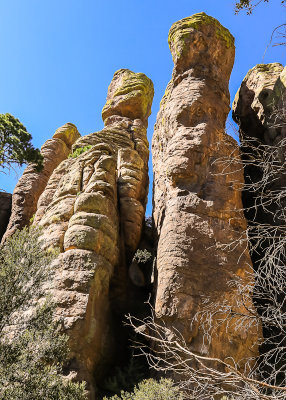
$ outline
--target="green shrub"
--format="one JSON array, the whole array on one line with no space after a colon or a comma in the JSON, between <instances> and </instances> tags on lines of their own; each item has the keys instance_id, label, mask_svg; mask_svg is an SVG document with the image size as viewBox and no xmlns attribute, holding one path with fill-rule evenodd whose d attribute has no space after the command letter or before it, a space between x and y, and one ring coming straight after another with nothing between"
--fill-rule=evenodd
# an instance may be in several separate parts
<instances>
[{"instance_id":1,"label":"green shrub","mask_svg":"<svg viewBox=\"0 0 286 400\"><path fill-rule=\"evenodd\" d=\"M77 148L75 151L69 154L68 158L76 158L80 155L92 148L92 145L85 145L87 146Z\"/></svg>"},{"instance_id":2,"label":"green shrub","mask_svg":"<svg viewBox=\"0 0 286 400\"><path fill-rule=\"evenodd\" d=\"M142 250L138 249L135 254L132 261L135 261L140 264L145 264L152 260L153 257L152 256L151 252L150 252L146 249Z\"/></svg>"},{"instance_id":3,"label":"green shrub","mask_svg":"<svg viewBox=\"0 0 286 400\"><path fill-rule=\"evenodd\" d=\"M162 378L158 381L151 379L144 380L135 387L133 392L126 392L122 391L120 397L116 395L108 399L111 400L183 400L183 397L178 388L174 384L172 380ZM107 396L103 400L108 400Z\"/></svg>"},{"instance_id":4,"label":"green shrub","mask_svg":"<svg viewBox=\"0 0 286 400\"><path fill-rule=\"evenodd\" d=\"M67 336L59 333L59 323L54 322L54 314L55 306L50 299L44 297L44 285L52 276L51 262L56 255L55 251L44 251L40 239L40 230L32 227L18 231L6 241L5 245L0 247L0 400L7 400L82 400L86 398L84 392L84 385L65 381L62 375L64 362L67 356ZM40 297L43 301L37 301Z\"/></svg>"}]
</instances>

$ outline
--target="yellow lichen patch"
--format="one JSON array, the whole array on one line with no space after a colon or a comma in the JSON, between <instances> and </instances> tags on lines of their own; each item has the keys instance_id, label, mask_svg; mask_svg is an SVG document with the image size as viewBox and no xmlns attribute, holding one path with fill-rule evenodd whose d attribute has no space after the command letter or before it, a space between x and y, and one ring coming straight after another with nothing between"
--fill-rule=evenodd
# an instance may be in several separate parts
<instances>
[{"instance_id":1,"label":"yellow lichen patch","mask_svg":"<svg viewBox=\"0 0 286 400\"><path fill-rule=\"evenodd\" d=\"M170 48L173 46L175 50L177 57L181 55L184 42L190 35L193 30L200 30L201 27L205 25L210 25L214 26L216 36L220 39L222 39L228 49L229 48L234 47L234 38L229 31L229 30L222 26L219 21L203 12L188 17L174 23L171 28L169 32L168 41Z\"/></svg>"},{"instance_id":2,"label":"yellow lichen patch","mask_svg":"<svg viewBox=\"0 0 286 400\"><path fill-rule=\"evenodd\" d=\"M108 99L102 111L102 118L104 120L111 115L118 115L125 116L136 119L136 118L145 119L150 115L152 102L154 94L153 82L143 73L135 73L127 69L122 69L115 72L113 79L108 90Z\"/></svg>"},{"instance_id":3,"label":"yellow lichen patch","mask_svg":"<svg viewBox=\"0 0 286 400\"><path fill-rule=\"evenodd\" d=\"M268 93L267 103L269 104L281 95L281 90L283 90L277 79L280 77L280 80L284 87L283 79L285 79L284 82L286 82L285 75L282 64L275 62L277 63L262 64L258 64L248 71L248 72L243 80L244 84L246 83L248 85L248 81L250 82L254 79L256 83L255 88L255 92L254 101L259 100L260 103L263 100L258 95L266 89L274 92L271 95ZM240 94L241 89L240 87L235 96L233 103L232 108L235 109L238 103L241 93Z\"/></svg>"},{"instance_id":4,"label":"yellow lichen patch","mask_svg":"<svg viewBox=\"0 0 286 400\"><path fill-rule=\"evenodd\" d=\"M280 80L284 86L285 88L286 86L286 67L285 67L280 75Z\"/></svg>"},{"instance_id":5,"label":"yellow lichen patch","mask_svg":"<svg viewBox=\"0 0 286 400\"><path fill-rule=\"evenodd\" d=\"M262 64L258 64L250 71L256 70L259 72L280 72L283 68L282 64L281 64L277 62L276 63Z\"/></svg>"},{"instance_id":6,"label":"yellow lichen patch","mask_svg":"<svg viewBox=\"0 0 286 400\"><path fill-rule=\"evenodd\" d=\"M160 105L160 109L163 109L165 107L165 103L166 103L168 99L170 94L171 94L171 90L169 89L169 85L168 85L164 94L161 100Z\"/></svg>"},{"instance_id":7,"label":"yellow lichen patch","mask_svg":"<svg viewBox=\"0 0 286 400\"><path fill-rule=\"evenodd\" d=\"M54 135L53 134L53 138L57 138L62 140L69 147L71 147L77 139L81 137L81 136L77 129L75 125L71 123L66 123L66 124L57 129Z\"/></svg>"},{"instance_id":8,"label":"yellow lichen patch","mask_svg":"<svg viewBox=\"0 0 286 400\"><path fill-rule=\"evenodd\" d=\"M259 76L259 75L263 76L263 81L268 74L270 80L272 80L274 74L275 76L279 74L283 71L283 67L282 64L275 62L277 63L262 64L258 64L254 67L248 71L248 72L243 80L243 82L247 81L249 79L250 75L254 73L255 75Z\"/></svg>"}]
</instances>

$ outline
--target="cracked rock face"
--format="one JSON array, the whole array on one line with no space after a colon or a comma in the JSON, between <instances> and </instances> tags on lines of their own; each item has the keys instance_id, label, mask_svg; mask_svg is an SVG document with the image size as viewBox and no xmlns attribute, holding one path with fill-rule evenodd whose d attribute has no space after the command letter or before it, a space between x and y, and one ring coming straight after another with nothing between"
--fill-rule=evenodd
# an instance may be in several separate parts
<instances>
[{"instance_id":1,"label":"cracked rock face","mask_svg":"<svg viewBox=\"0 0 286 400\"><path fill-rule=\"evenodd\" d=\"M43 227L43 237L47 247L58 247L61 252L55 262L55 282L51 285L58 305L58 313L70 338L71 359L70 370L76 373L77 379L87 380L91 398L95 395L95 381L100 381L105 362L112 356L118 332L112 332L111 305L120 308L128 274L126 261L130 261L139 244L147 199L148 187L148 161L149 153L146 133L148 116L150 115L153 96L153 84L144 74L132 72L128 70L119 70L115 74L108 90L107 101L102 113L105 126L102 131L96 132L80 138L73 144L71 156L60 163L51 175L45 189L39 199L34 223ZM112 294L110 290L111 277L113 281Z\"/></svg>"},{"instance_id":2,"label":"cracked rock face","mask_svg":"<svg viewBox=\"0 0 286 400\"><path fill-rule=\"evenodd\" d=\"M172 79L168 85L158 114L152 143L154 176L153 215L158 238L157 261L157 280L155 310L157 315L167 326L177 328L182 334L190 348L199 354L222 358L232 357L237 361L256 354L257 330L235 329L235 319L230 325L226 335L226 325L221 327L211 342L204 342L204 334L199 321L191 321L195 314L204 310L203 298L222 304L225 300L238 311L242 311L234 304L238 292L228 286L229 281L235 277L240 277L244 282L248 282L250 259L246 246L244 233L246 222L241 211L242 206L239 185L244 181L241 169L235 168L223 172L220 160L231 157L239 158L237 143L224 132L226 118L229 111L229 100L228 81L232 69L235 49L233 37L219 22L203 13L176 22L171 28L169 35L169 45L172 53L174 64Z\"/></svg>"},{"instance_id":3,"label":"cracked rock face","mask_svg":"<svg viewBox=\"0 0 286 400\"><path fill-rule=\"evenodd\" d=\"M56 131L52 138L44 143L41 149L41 153L44 158L44 166L42 172L37 172L33 165L28 165L16 186L13 193L12 206L12 212L6 232L2 240L3 241L14 233L16 229L20 229L29 224L31 219L37 210L37 203L40 196L44 190L48 182L50 177L54 170L63 160L67 158L69 153L70 153L72 144L80 137L80 135L75 126L71 123L67 123Z\"/></svg>"}]
</instances>

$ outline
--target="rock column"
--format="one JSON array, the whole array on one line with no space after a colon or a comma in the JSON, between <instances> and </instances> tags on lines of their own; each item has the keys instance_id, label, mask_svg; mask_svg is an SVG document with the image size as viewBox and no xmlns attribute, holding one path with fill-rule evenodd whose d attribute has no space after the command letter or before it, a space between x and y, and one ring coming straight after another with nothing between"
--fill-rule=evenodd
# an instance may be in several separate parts
<instances>
[{"instance_id":1,"label":"rock column","mask_svg":"<svg viewBox=\"0 0 286 400\"><path fill-rule=\"evenodd\" d=\"M228 83L233 64L235 50L233 37L218 21L203 12L174 23L169 32L169 43L174 63L172 79L168 85L160 106L152 142L154 178L153 215L158 238L157 261L157 277L155 310L158 318L163 320L167 327L179 329L190 349L202 355L224 359L231 356L237 361L257 353L257 330L236 329L235 322L227 328L223 324L210 342L204 340L204 333L198 321L191 321L195 314L204 310L204 299L221 304L225 302L237 308L235 299L238 294L234 288L230 288L228 282L238 276L247 283L251 262L246 246L245 230L246 222L242 211L241 194L238 186L243 182L242 170L236 167L223 172L220 161L239 156L237 143L225 133L225 121L230 109Z\"/></svg>"},{"instance_id":2,"label":"rock column","mask_svg":"<svg viewBox=\"0 0 286 400\"><path fill-rule=\"evenodd\" d=\"M64 327L70 338L70 373L75 375L76 379L87 381L90 397L94 398L96 390L96 382L101 382L106 367L114 355L117 339L120 334L120 328L114 326L111 316L113 309L124 309L124 299L126 295L127 265L136 250L140 240L148 192L148 161L149 153L146 133L148 116L150 115L153 96L153 83L143 74L123 69L116 72L108 90L107 101L102 113L105 126L103 130L80 138L74 144L69 158L61 163L53 172L44 191L39 200L34 222L43 227L43 238L47 247L59 247L60 254L55 262L55 280L51 285L58 308L58 315L62 318Z\"/></svg>"}]
</instances>

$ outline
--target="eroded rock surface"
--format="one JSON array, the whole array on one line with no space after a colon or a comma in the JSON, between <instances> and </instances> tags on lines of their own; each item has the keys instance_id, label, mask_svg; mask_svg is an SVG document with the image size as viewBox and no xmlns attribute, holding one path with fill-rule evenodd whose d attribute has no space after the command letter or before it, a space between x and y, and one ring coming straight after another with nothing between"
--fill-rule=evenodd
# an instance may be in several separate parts
<instances>
[{"instance_id":1,"label":"eroded rock surface","mask_svg":"<svg viewBox=\"0 0 286 400\"><path fill-rule=\"evenodd\" d=\"M55 263L56 275L53 290L58 306L58 315L62 317L64 327L70 338L71 359L70 370L76 377L87 381L91 398L95 397L95 381L100 382L106 364L114 352L114 345L120 333L111 320L112 308L124 308L124 300L128 276L127 266L139 244L145 212L148 188L148 161L149 153L146 132L154 92L152 82L143 74L123 69L116 72L108 90L107 101L102 113L105 126L103 130L80 138L73 144L71 156L60 164L53 172L39 200L34 222L43 227L43 237L47 247L59 247L60 253Z\"/></svg>"},{"instance_id":2,"label":"eroded rock surface","mask_svg":"<svg viewBox=\"0 0 286 400\"><path fill-rule=\"evenodd\" d=\"M14 233L16 229L19 229L29 224L37 209L37 203L40 196L44 190L51 175L54 170L63 160L67 158L69 153L70 153L72 144L80 137L76 127L72 123L67 123L56 131L52 139L45 142L41 149L41 153L44 158L44 166L42 172L37 172L33 165L28 165L16 186L13 193L12 207L12 211L7 230L2 240L3 241Z\"/></svg>"},{"instance_id":3,"label":"eroded rock surface","mask_svg":"<svg viewBox=\"0 0 286 400\"><path fill-rule=\"evenodd\" d=\"M285 220L284 210L286 205L283 193L286 184L285 175L285 149L286 131L285 120L286 70L279 62L269 64L260 64L251 69L244 79L233 103L233 117L239 126L242 156L245 163L245 180L247 187L252 190L244 190L243 199L247 219L253 222L266 223L274 226L285 225ZM268 192L274 195L272 199L266 198ZM275 198L275 192L280 193L279 198Z\"/></svg>"},{"instance_id":4,"label":"eroded rock surface","mask_svg":"<svg viewBox=\"0 0 286 400\"><path fill-rule=\"evenodd\" d=\"M228 81L233 65L235 49L233 36L216 20L203 12L177 22L171 27L169 35L169 45L173 56L174 68L172 78L168 85L158 114L152 143L154 176L153 215L158 238L157 261L157 281L155 310L159 319L163 319L167 326L177 328L183 335L190 348L199 354L223 358L232 357L237 361L256 354L257 330L235 329L235 322L229 326L226 335L226 326L222 325L217 335L209 342L203 340L204 333L198 321L190 323L196 312L204 311L203 298L207 297L213 302L222 304L226 301L239 311L234 298L238 295L234 288L230 288L228 284L231 279L238 277L248 283L246 275L250 270L251 261L248 253L245 249L245 235L246 223L242 211L241 195L238 185L244 181L241 168L228 169L223 172L220 160L232 157L239 158L237 143L224 132L226 118L229 111L229 100ZM236 247L230 245L235 242Z\"/></svg>"},{"instance_id":5,"label":"eroded rock surface","mask_svg":"<svg viewBox=\"0 0 286 400\"><path fill-rule=\"evenodd\" d=\"M6 230L9 220L11 213L12 200L12 196L10 193L0 192L0 242Z\"/></svg>"},{"instance_id":6,"label":"eroded rock surface","mask_svg":"<svg viewBox=\"0 0 286 400\"><path fill-rule=\"evenodd\" d=\"M286 262L285 251L285 220L286 198L285 193L286 181L285 177L286 171L285 157L286 139L285 99L286 91L286 70L280 63L258 64L248 72L238 91L233 104L233 118L238 123L240 136L242 157L244 165L245 185L243 193L243 203L249 228L249 242L253 265L256 272L256 288L255 293L257 309L262 318L263 333L265 341L260 350L262 355L260 368L264 377L271 377L270 381L282 385L278 371L285 366L285 334L283 328L285 320L283 311L286 298L284 289L279 289L283 279ZM271 308L280 317L270 318L277 322L271 323L265 317Z\"/></svg>"}]
</instances>

